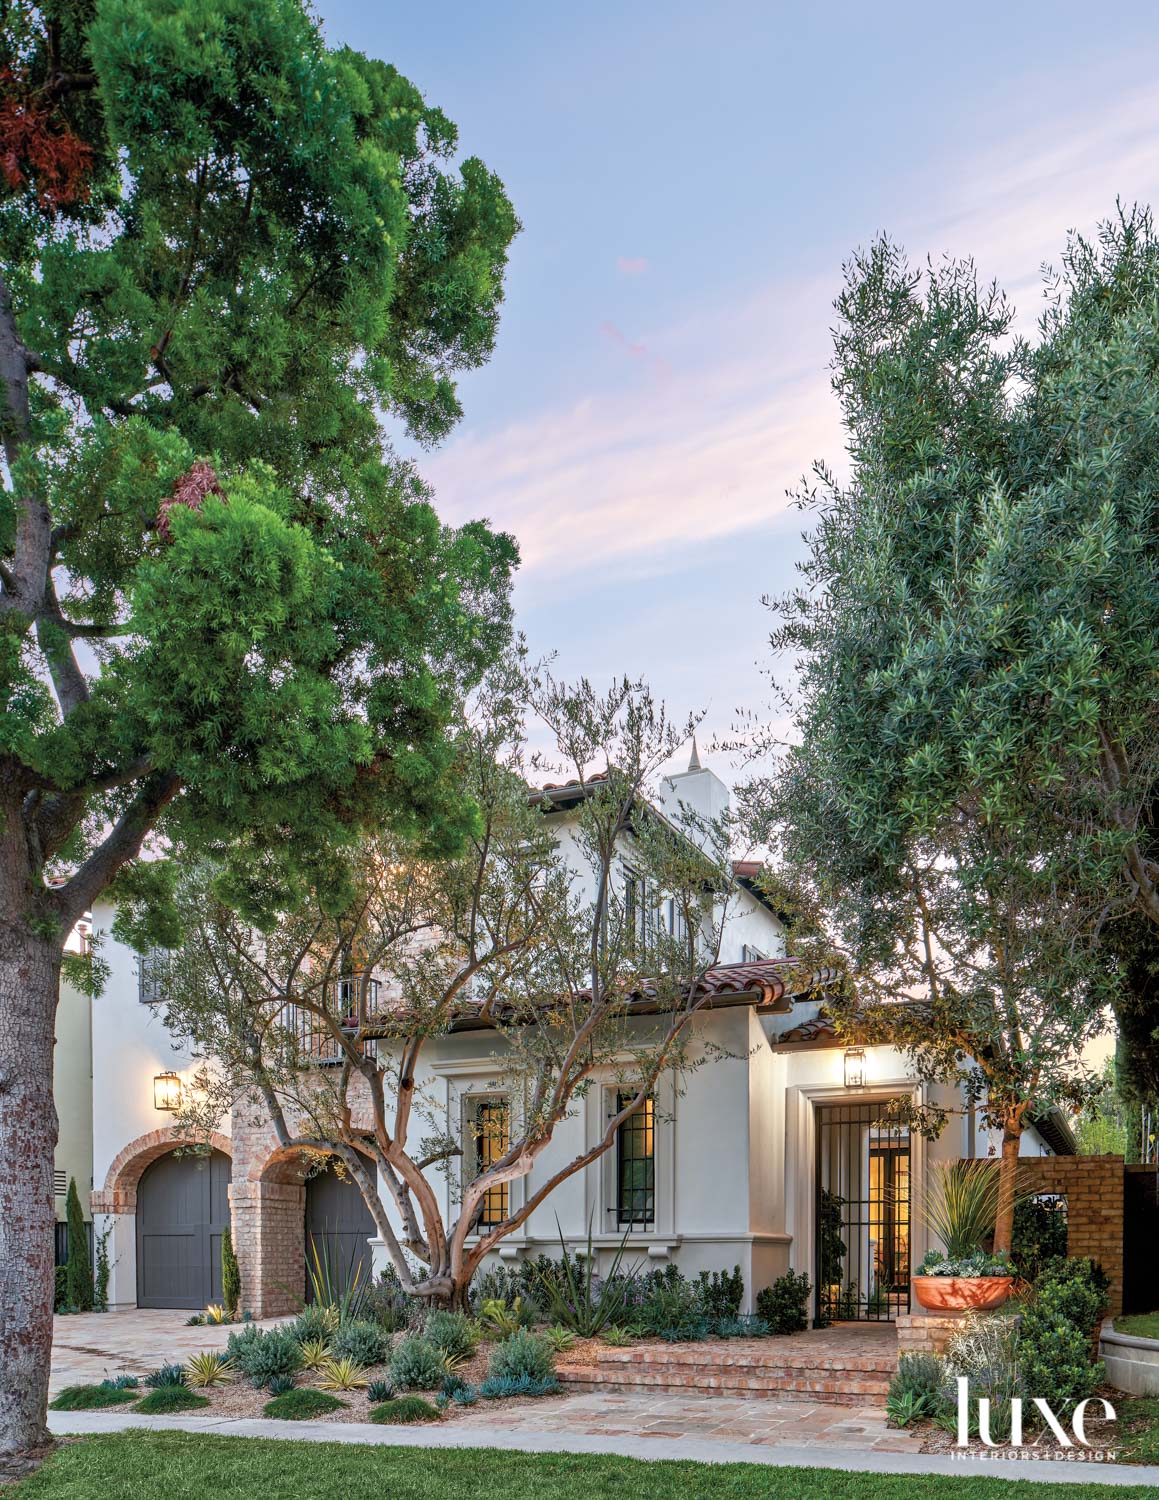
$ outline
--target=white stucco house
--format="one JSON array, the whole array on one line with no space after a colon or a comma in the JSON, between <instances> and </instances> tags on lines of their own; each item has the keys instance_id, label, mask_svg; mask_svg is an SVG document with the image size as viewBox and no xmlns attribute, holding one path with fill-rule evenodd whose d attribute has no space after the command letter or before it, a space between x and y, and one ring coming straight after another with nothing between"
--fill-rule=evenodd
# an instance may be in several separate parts
<instances>
[{"instance_id":1,"label":"white stucco house","mask_svg":"<svg viewBox=\"0 0 1159 1500\"><path fill-rule=\"evenodd\" d=\"M757 1292L789 1268L807 1273L814 1287L814 1313L882 1320L908 1310L911 1268L928 1249L917 1206L928 1159L995 1154L998 1144L969 1113L955 1117L936 1143L879 1123L883 1101L920 1092L901 1054L889 1047L845 1048L836 1039L813 981L788 955L786 926L758 893L755 867L739 866L740 893L710 983L712 1003L695 1021L701 1040L717 1043L718 1059L678 1080L663 1078L650 1112L622 1127L614 1149L566 1182L498 1248L505 1260L558 1249L560 1229L572 1249L585 1248L590 1227L598 1253L608 1258L627 1234L629 1259L677 1265L687 1274L741 1266L749 1308ZM111 1228L111 1305L201 1307L220 1296L220 1236L231 1220L242 1271L244 1304L260 1315L288 1310L303 1293L305 1252L311 1235L330 1235L382 1265L386 1255L354 1185L285 1157L267 1132L239 1120L224 1123L209 1156L180 1153L169 1110L174 1089L190 1079L196 1060L166 1032L151 967L111 937L112 910L98 905L91 918L111 974L105 994L93 1002L66 994L58 1040L58 1091L73 1116L91 1111L91 1138L75 1127L62 1141L57 1165L90 1189L96 1229ZM446 1131L474 1136L486 1111L506 1107L491 1034L469 1029L436 1038L425 1051L423 1087L444 1114ZM614 1104L610 1082L588 1092L526 1180L509 1185L513 1207L558 1165L598 1138ZM682 803L711 816L728 803L728 789L695 755L689 769L662 784L660 806ZM1023 1152L1043 1155L1075 1149L1066 1123L1056 1115L1037 1120L1023 1138ZM553 788L551 816L561 842L573 837L579 790ZM448 1211L456 1184L442 1180ZM83 1089L86 1056L91 1066L91 1090Z\"/></svg>"}]
</instances>

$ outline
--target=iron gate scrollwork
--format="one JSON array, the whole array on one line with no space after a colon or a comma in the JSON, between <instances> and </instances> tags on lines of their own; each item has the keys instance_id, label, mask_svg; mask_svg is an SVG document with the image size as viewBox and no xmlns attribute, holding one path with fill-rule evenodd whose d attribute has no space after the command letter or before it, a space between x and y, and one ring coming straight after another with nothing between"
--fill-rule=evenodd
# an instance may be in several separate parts
<instances>
[{"instance_id":1,"label":"iron gate scrollwork","mask_svg":"<svg viewBox=\"0 0 1159 1500\"><path fill-rule=\"evenodd\" d=\"M889 1321L910 1310L910 1208L911 1156L909 1127L887 1117L888 1101L836 1103L817 1106L815 1316L818 1327L834 1321Z\"/></svg>"}]
</instances>

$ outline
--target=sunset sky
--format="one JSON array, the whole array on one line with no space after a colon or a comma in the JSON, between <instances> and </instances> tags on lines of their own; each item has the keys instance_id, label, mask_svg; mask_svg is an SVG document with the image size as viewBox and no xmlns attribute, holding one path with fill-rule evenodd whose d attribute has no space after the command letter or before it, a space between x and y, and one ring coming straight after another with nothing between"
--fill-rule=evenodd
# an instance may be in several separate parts
<instances>
[{"instance_id":1,"label":"sunset sky","mask_svg":"<svg viewBox=\"0 0 1159 1500\"><path fill-rule=\"evenodd\" d=\"M320 0L327 37L392 61L459 125L464 152L481 156L505 181L525 228L513 251L499 343L491 363L462 382L466 419L440 451L419 456L448 520L483 516L518 535L524 559L517 589L518 620L536 652L557 649L561 671L604 681L621 672L644 675L677 713L706 710L706 736L728 729L738 706L758 710L768 699L760 672L770 620L760 598L791 586L805 520L785 495L818 457L840 467L843 441L827 377L831 307L846 255L884 229L912 255L973 254L983 277L1001 279L1031 327L1041 299L1040 263L1057 258L1069 227L1090 231L1123 200L1159 200L1159 12L1153 4L977 3L970 6L719 3L463 3L426 6Z\"/></svg>"}]
</instances>

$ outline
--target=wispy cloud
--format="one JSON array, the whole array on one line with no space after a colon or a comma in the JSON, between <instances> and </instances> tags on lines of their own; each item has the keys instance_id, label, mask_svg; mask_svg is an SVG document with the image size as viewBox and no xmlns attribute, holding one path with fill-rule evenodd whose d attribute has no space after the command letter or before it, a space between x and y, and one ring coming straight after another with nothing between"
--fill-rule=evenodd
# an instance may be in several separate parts
<instances>
[{"instance_id":1,"label":"wispy cloud","mask_svg":"<svg viewBox=\"0 0 1159 1500\"><path fill-rule=\"evenodd\" d=\"M592 392L566 406L538 410L496 432L464 434L424 465L439 494L440 508L452 517L484 514L519 537L524 560L521 586L541 598L564 577L653 571L684 548L770 523L786 508L786 493L816 456L840 460L843 439L827 375L831 302L840 278L836 262L823 274L710 308L680 329L633 338L608 321L602 335L640 365L636 385ZM1159 197L1159 98L1149 93L1124 98L1111 113L1048 119L1023 138L959 162L936 163L938 191L915 183L905 190L918 209L890 227L915 258L930 253L973 254L983 275L1001 278L1029 322L1038 310L1041 262L1058 259L1068 227L1090 229L1112 209L1116 193L1130 200ZM619 270L634 275L637 262L620 258Z\"/></svg>"}]
</instances>

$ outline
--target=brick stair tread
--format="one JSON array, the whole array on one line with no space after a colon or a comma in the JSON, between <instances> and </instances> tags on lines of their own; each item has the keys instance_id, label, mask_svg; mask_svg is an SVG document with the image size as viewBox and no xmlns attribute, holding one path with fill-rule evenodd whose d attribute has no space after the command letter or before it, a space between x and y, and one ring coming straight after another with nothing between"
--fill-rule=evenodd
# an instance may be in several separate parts
<instances>
[{"instance_id":1,"label":"brick stair tread","mask_svg":"<svg viewBox=\"0 0 1159 1500\"><path fill-rule=\"evenodd\" d=\"M896 1359L885 1357L814 1358L763 1358L751 1356L732 1357L716 1355L706 1358L702 1352L681 1351L668 1354L646 1351L599 1351L594 1362L602 1369L637 1368L658 1368L678 1370L688 1367L725 1370L824 1371L836 1374L879 1373L891 1376L896 1366Z\"/></svg>"}]
</instances>

